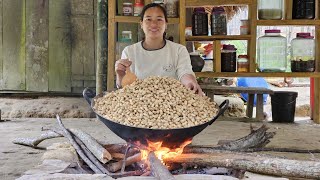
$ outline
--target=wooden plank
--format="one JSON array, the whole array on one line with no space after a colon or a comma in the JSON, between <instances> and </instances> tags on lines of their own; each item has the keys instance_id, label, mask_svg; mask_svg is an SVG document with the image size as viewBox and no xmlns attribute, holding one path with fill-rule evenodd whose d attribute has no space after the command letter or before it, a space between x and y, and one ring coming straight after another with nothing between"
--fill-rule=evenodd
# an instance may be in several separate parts
<instances>
[{"instance_id":1,"label":"wooden plank","mask_svg":"<svg viewBox=\"0 0 320 180\"><path fill-rule=\"evenodd\" d=\"M0 0L0 10L1 8L0 15L0 90L4 89L3 88L3 79L2 81L3 77L3 50L2 52L3 48L3 25L2 27L3 21L3 0Z\"/></svg>"},{"instance_id":2,"label":"wooden plank","mask_svg":"<svg viewBox=\"0 0 320 180\"><path fill-rule=\"evenodd\" d=\"M305 72L298 72L290 73L292 72L285 73L287 72L269 73L252 72L246 73L228 72L197 72L195 73L197 77L320 77L320 73L318 72L309 72L311 73Z\"/></svg>"},{"instance_id":3,"label":"wooden plank","mask_svg":"<svg viewBox=\"0 0 320 180\"><path fill-rule=\"evenodd\" d=\"M89 18L72 18L73 35L72 44L71 60L72 64L72 77L75 75L90 76L94 76L95 74L95 70L94 47L94 36L93 27L94 29L93 19ZM85 87L84 83L82 86Z\"/></svg>"},{"instance_id":4,"label":"wooden plank","mask_svg":"<svg viewBox=\"0 0 320 180\"><path fill-rule=\"evenodd\" d=\"M107 90L111 90L114 89L115 83L115 73L114 69L115 59L115 49L114 51L116 39L114 38L116 37L115 33L115 23L114 18L115 14L116 2L113 0L112 0L108 2L108 15L110 19L108 21L108 49L107 76Z\"/></svg>"},{"instance_id":5,"label":"wooden plank","mask_svg":"<svg viewBox=\"0 0 320 180\"><path fill-rule=\"evenodd\" d=\"M96 79L95 75L90 75L92 76L86 75L72 75L72 80L82 80L91 81L95 81Z\"/></svg>"},{"instance_id":6,"label":"wooden plank","mask_svg":"<svg viewBox=\"0 0 320 180\"><path fill-rule=\"evenodd\" d=\"M215 50L213 53L214 53L214 65L215 69L213 71L217 72L221 72L221 41L219 40L217 40L213 42L213 45L215 46L213 46Z\"/></svg>"},{"instance_id":7,"label":"wooden plank","mask_svg":"<svg viewBox=\"0 0 320 180\"><path fill-rule=\"evenodd\" d=\"M306 20L297 19L293 20L257 20L257 25L264 26L285 26L292 25L309 26L320 25L320 20Z\"/></svg>"},{"instance_id":8,"label":"wooden plank","mask_svg":"<svg viewBox=\"0 0 320 180\"><path fill-rule=\"evenodd\" d=\"M256 106L256 119L258 120L262 120L264 119L263 108L263 94L257 94L256 97L257 97Z\"/></svg>"},{"instance_id":9,"label":"wooden plank","mask_svg":"<svg viewBox=\"0 0 320 180\"><path fill-rule=\"evenodd\" d=\"M315 3L315 19L319 19L319 12L320 8L319 5L320 7L319 0L316 0Z\"/></svg>"},{"instance_id":10,"label":"wooden plank","mask_svg":"<svg viewBox=\"0 0 320 180\"><path fill-rule=\"evenodd\" d=\"M49 17L49 0L27 0L26 3L26 91L48 92L48 74L47 76L48 68L48 41L49 37L48 33Z\"/></svg>"},{"instance_id":11,"label":"wooden plank","mask_svg":"<svg viewBox=\"0 0 320 180\"><path fill-rule=\"evenodd\" d=\"M314 81L314 104L313 117L313 121L318 124L320 124L320 78L315 78Z\"/></svg>"},{"instance_id":12,"label":"wooden plank","mask_svg":"<svg viewBox=\"0 0 320 180\"><path fill-rule=\"evenodd\" d=\"M25 22L25 0L3 0L3 89L8 90L25 90Z\"/></svg>"},{"instance_id":13,"label":"wooden plank","mask_svg":"<svg viewBox=\"0 0 320 180\"><path fill-rule=\"evenodd\" d=\"M211 92L210 91L218 93L226 93L224 94L231 93L241 93L258 94L273 94L273 91L267 88L257 87L235 87L223 86L219 86L208 84L200 84L200 87L207 92Z\"/></svg>"},{"instance_id":14,"label":"wooden plank","mask_svg":"<svg viewBox=\"0 0 320 180\"><path fill-rule=\"evenodd\" d=\"M185 45L186 45L186 38L185 34L186 22L186 13L185 0L180 0L179 3L179 23L180 21L179 28L180 44Z\"/></svg>"},{"instance_id":15,"label":"wooden plank","mask_svg":"<svg viewBox=\"0 0 320 180\"><path fill-rule=\"evenodd\" d=\"M139 23L140 21L140 17L130 16L115 16L115 22L130 23ZM168 18L168 24L179 24L179 18Z\"/></svg>"},{"instance_id":16,"label":"wooden plank","mask_svg":"<svg viewBox=\"0 0 320 180\"><path fill-rule=\"evenodd\" d=\"M314 81L314 104L313 117L313 121L316 123L320 124L320 78L315 78ZM316 69L315 71L319 73L320 71L320 61L319 63L320 57L320 37L320 26L316 26L315 29L315 33L316 51L316 60L317 58L316 65Z\"/></svg>"},{"instance_id":17,"label":"wooden plank","mask_svg":"<svg viewBox=\"0 0 320 180\"><path fill-rule=\"evenodd\" d=\"M249 57L249 72L256 72L256 47L257 23L257 1L255 0L252 4L248 6L249 8L248 16L249 16L250 30L251 38L249 42L248 40L248 50L247 50Z\"/></svg>"},{"instance_id":18,"label":"wooden plank","mask_svg":"<svg viewBox=\"0 0 320 180\"><path fill-rule=\"evenodd\" d=\"M248 94L247 106L246 113L246 114L248 118L252 118L253 116L253 112L254 100L254 96L256 95L252 94Z\"/></svg>"},{"instance_id":19,"label":"wooden plank","mask_svg":"<svg viewBox=\"0 0 320 180\"><path fill-rule=\"evenodd\" d=\"M70 17L71 13L70 0L50 0L49 3L50 10L49 11L49 73L49 91L71 92L71 38L70 34L71 30L71 21Z\"/></svg>"},{"instance_id":20,"label":"wooden plank","mask_svg":"<svg viewBox=\"0 0 320 180\"><path fill-rule=\"evenodd\" d=\"M211 6L226 5L232 6L235 5L245 5L250 4L255 0L234 0L230 1L222 0L190 0L186 0L186 6L189 7L207 6Z\"/></svg>"},{"instance_id":21,"label":"wooden plank","mask_svg":"<svg viewBox=\"0 0 320 180\"><path fill-rule=\"evenodd\" d=\"M189 41L206 41L223 40L249 40L251 39L251 35L215 35L211 36L190 36L186 37L186 40Z\"/></svg>"},{"instance_id":22,"label":"wooden plank","mask_svg":"<svg viewBox=\"0 0 320 180\"><path fill-rule=\"evenodd\" d=\"M292 0L285 0L284 3L284 13L283 17L284 15L283 19L291 20L292 18L292 12L293 4Z\"/></svg>"},{"instance_id":23,"label":"wooden plank","mask_svg":"<svg viewBox=\"0 0 320 180\"><path fill-rule=\"evenodd\" d=\"M94 0L71 0L71 14L74 15L94 15L94 10L93 12L94 6Z\"/></svg>"}]
</instances>

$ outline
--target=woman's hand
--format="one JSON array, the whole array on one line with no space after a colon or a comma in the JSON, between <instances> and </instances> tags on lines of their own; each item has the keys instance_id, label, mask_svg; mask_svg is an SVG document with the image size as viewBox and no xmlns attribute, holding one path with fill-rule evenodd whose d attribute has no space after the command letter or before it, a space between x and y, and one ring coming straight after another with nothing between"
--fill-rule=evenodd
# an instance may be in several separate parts
<instances>
[{"instance_id":1,"label":"woman's hand","mask_svg":"<svg viewBox=\"0 0 320 180\"><path fill-rule=\"evenodd\" d=\"M115 66L116 78L117 76L116 80L117 86L120 86L121 84L122 79L126 73L126 69L131 66L132 62L128 59L120 59L115 62Z\"/></svg>"},{"instance_id":2,"label":"woman's hand","mask_svg":"<svg viewBox=\"0 0 320 180\"><path fill-rule=\"evenodd\" d=\"M201 88L197 82L195 77L193 75L189 74L186 74L182 76L180 80L183 85L194 92L196 94L202 95L203 96L204 94Z\"/></svg>"}]
</instances>

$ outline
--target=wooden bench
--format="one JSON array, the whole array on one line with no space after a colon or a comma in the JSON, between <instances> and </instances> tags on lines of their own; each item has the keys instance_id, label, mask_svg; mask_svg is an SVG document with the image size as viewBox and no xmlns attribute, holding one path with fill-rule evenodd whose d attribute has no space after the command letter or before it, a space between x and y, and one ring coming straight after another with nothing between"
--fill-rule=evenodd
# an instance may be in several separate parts
<instances>
[{"instance_id":1,"label":"wooden bench","mask_svg":"<svg viewBox=\"0 0 320 180\"><path fill-rule=\"evenodd\" d=\"M209 97L213 99L214 95L217 94L239 93L247 93L248 95L247 106L246 113L247 117L252 118L253 116L254 98L255 94L257 95L256 106L256 120L262 120L264 119L263 108L263 94L273 94L273 91L269 89L260 87L234 87L226 86L206 85L200 85L200 86L205 94Z\"/></svg>"}]
</instances>

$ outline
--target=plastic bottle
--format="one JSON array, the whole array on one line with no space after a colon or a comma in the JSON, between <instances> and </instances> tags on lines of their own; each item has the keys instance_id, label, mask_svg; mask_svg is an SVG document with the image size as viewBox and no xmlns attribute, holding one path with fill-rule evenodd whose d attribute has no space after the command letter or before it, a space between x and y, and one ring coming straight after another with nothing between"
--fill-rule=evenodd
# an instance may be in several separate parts
<instances>
[{"instance_id":1,"label":"plastic bottle","mask_svg":"<svg viewBox=\"0 0 320 180\"><path fill-rule=\"evenodd\" d=\"M315 17L315 0L293 0L293 4L292 17L294 19L314 19Z\"/></svg>"},{"instance_id":2,"label":"plastic bottle","mask_svg":"<svg viewBox=\"0 0 320 180\"><path fill-rule=\"evenodd\" d=\"M291 71L294 72L313 72L315 69L315 44L314 37L309 34L311 33L296 33L296 38L291 41Z\"/></svg>"},{"instance_id":3,"label":"plastic bottle","mask_svg":"<svg viewBox=\"0 0 320 180\"><path fill-rule=\"evenodd\" d=\"M279 30L265 30L265 35L261 37L258 38L257 60L258 66L258 71L261 72L285 72L287 65L287 42L286 38L280 35L281 31Z\"/></svg>"},{"instance_id":4,"label":"plastic bottle","mask_svg":"<svg viewBox=\"0 0 320 180\"><path fill-rule=\"evenodd\" d=\"M229 45L224 44L221 53L221 72L235 72L236 70L236 50L237 50L234 45L227 44Z\"/></svg>"},{"instance_id":5,"label":"plastic bottle","mask_svg":"<svg viewBox=\"0 0 320 180\"><path fill-rule=\"evenodd\" d=\"M277 20L282 19L283 15L283 0L258 0L258 17L259 19L263 19L268 20L268 19L273 20Z\"/></svg>"},{"instance_id":6,"label":"plastic bottle","mask_svg":"<svg viewBox=\"0 0 320 180\"><path fill-rule=\"evenodd\" d=\"M195 36L208 35L208 15L205 11L205 8L201 7L197 7L199 8L195 8L194 11L192 15L192 35Z\"/></svg>"},{"instance_id":7,"label":"plastic bottle","mask_svg":"<svg viewBox=\"0 0 320 180\"><path fill-rule=\"evenodd\" d=\"M212 8L211 19L211 35L227 35L227 14L224 9L223 7L214 7Z\"/></svg>"}]
</instances>

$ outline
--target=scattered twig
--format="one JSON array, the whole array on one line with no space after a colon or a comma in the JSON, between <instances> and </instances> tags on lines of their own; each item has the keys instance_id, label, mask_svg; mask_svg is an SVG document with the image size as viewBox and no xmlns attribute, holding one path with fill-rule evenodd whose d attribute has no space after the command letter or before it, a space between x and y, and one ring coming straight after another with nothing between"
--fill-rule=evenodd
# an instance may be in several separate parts
<instances>
[{"instance_id":1,"label":"scattered twig","mask_svg":"<svg viewBox=\"0 0 320 180\"><path fill-rule=\"evenodd\" d=\"M49 132L46 132L40 135L40 137L34 138L17 138L12 141L14 144L18 144L28 146L34 148L38 148L37 145L41 143L43 141L47 139L50 139L59 137L63 137L62 135L51 131L47 131Z\"/></svg>"}]
</instances>

